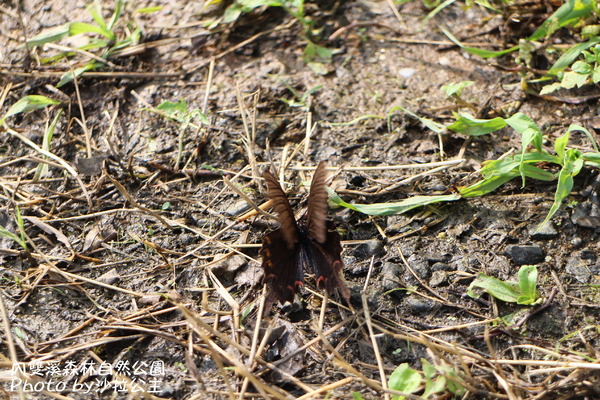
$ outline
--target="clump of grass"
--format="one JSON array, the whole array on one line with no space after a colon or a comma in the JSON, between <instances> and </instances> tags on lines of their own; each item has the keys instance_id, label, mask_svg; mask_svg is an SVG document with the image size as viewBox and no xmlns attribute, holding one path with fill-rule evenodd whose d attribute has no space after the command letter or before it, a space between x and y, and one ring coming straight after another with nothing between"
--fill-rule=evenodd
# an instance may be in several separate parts
<instances>
[{"instance_id":1,"label":"clump of grass","mask_svg":"<svg viewBox=\"0 0 600 400\"><path fill-rule=\"evenodd\" d=\"M52 57L41 58L42 63L55 63L60 60L69 59L78 54L84 54L91 59L72 71L65 72L57 86L59 87L73 80L74 76L78 76L87 71L96 70L105 65L110 65L109 59L116 56L125 49L139 43L142 35L142 30L131 22L126 23L122 22L125 4L124 0L115 0L114 11L108 20L104 19L102 5L97 1L85 6L95 23L80 22L76 21L49 29L30 39L26 42L28 48L37 47L50 43L56 43L66 38L81 34L88 36L88 43L73 49L58 47L64 50ZM161 9L158 7L137 9L135 13L151 13ZM97 50L98 55L90 53Z\"/></svg>"}]
</instances>

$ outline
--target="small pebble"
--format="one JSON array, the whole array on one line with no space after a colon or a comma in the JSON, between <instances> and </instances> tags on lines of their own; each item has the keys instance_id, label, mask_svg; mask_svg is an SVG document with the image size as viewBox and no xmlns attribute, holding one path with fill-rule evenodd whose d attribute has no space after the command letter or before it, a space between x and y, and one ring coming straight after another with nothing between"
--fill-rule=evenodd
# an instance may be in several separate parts
<instances>
[{"instance_id":1,"label":"small pebble","mask_svg":"<svg viewBox=\"0 0 600 400\"><path fill-rule=\"evenodd\" d=\"M592 272L587 262L577 256L573 256L568 259L565 269L565 272L574 278L574 279L583 284L588 283L592 275Z\"/></svg>"},{"instance_id":2,"label":"small pebble","mask_svg":"<svg viewBox=\"0 0 600 400\"><path fill-rule=\"evenodd\" d=\"M511 259L514 264L519 265L532 265L540 263L544 261L545 256L543 251L541 247L536 245L511 245L506 248L505 254Z\"/></svg>"},{"instance_id":3,"label":"small pebble","mask_svg":"<svg viewBox=\"0 0 600 400\"><path fill-rule=\"evenodd\" d=\"M414 315L420 315L428 312L432 310L436 307L436 302L423 298L419 296L410 296L404 301L404 305L407 311Z\"/></svg>"},{"instance_id":4,"label":"small pebble","mask_svg":"<svg viewBox=\"0 0 600 400\"><path fill-rule=\"evenodd\" d=\"M533 226L530 231L531 238L535 240L546 240L553 239L558 237L558 232L555 227L553 223L547 223L539 229L536 233L537 226Z\"/></svg>"},{"instance_id":5,"label":"small pebble","mask_svg":"<svg viewBox=\"0 0 600 400\"><path fill-rule=\"evenodd\" d=\"M226 210L225 209L224 214L227 216L236 216L241 214L247 211L251 208L249 204L245 201L241 200L232 205Z\"/></svg>"},{"instance_id":6,"label":"small pebble","mask_svg":"<svg viewBox=\"0 0 600 400\"><path fill-rule=\"evenodd\" d=\"M372 239L365 242L357 246L354 251L354 255L359 259L365 259L370 258L373 256L382 256L385 252L384 245L382 241L376 239Z\"/></svg>"},{"instance_id":7,"label":"small pebble","mask_svg":"<svg viewBox=\"0 0 600 400\"><path fill-rule=\"evenodd\" d=\"M447 281L448 276L447 272L442 270L438 270L433 272L429 284L432 287L436 287L444 285L448 283Z\"/></svg>"}]
</instances>

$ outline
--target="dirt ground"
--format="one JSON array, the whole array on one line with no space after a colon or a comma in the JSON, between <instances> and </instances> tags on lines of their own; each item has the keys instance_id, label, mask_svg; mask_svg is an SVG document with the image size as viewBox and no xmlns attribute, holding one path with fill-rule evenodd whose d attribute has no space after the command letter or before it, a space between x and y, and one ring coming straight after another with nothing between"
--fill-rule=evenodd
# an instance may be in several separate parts
<instances>
[{"instance_id":1,"label":"dirt ground","mask_svg":"<svg viewBox=\"0 0 600 400\"><path fill-rule=\"evenodd\" d=\"M75 21L93 23L84 1L27 2L3 5L0 74L5 92L2 113L25 95L46 95L62 104L12 117L5 123L25 138L41 146L45 128L63 110L48 149L76 171L77 178L55 159L38 181L33 176L45 156L5 129L0 135L1 226L20 236L18 214L22 215L27 251L11 238L0 237L2 313L2 398L156 399L280 398L350 399L354 391L366 399L384 399L386 379L402 362L421 372L429 364L464 388L464 399L600 399L599 328L600 251L598 243L598 172L586 169L577 177L572 195L541 234L532 234L551 207L556 186L553 182L511 182L488 196L420 208L401 215L373 217L346 209L329 211L342 238L345 279L351 291L352 313L335 295L328 299L321 323L322 294L309 274L293 305L276 305L260 319L262 273L259 252L262 237L277 223L253 212L243 195L260 205L267 201L259 175L270 163L283 168L292 205L299 211L306 205L307 184L318 161L327 160L334 190L348 203L388 203L418 195L447 194L477 181L480 164L520 147L520 136L510 129L470 139L458 134L436 135L397 107L448 125L459 108L486 119L522 111L544 129L548 146L572 124L597 128L598 105L596 100L576 102L550 101L524 92L512 57L483 60L452 45L442 28L465 42L498 49L507 47L516 29L512 18L454 4L426 22L427 9L418 0L399 6L400 21L386 0L306 3L321 45L333 51L332 62L322 64L325 74L316 74L302 58L306 45L301 24L280 8L264 8L208 30L204 24L224 11L204 9L202 2L129 2L117 31L124 35L134 24L142 28L143 47L110 58L111 64L79 78L57 89L60 77L71 68L65 60L40 65L41 60L65 49L46 45L29 53L22 47L24 34L30 38L51 27ZM537 264L541 304L520 307L485 295L476 300L466 295L468 286L479 273L515 281L520 264ZM168 118L156 109L162 103L183 101L194 111L189 125ZM522 18L518 29L531 30L552 11L539 5ZM463 90L461 106L444 95L441 86L468 80L475 83ZM573 146L591 152L587 137L573 133ZM73 69L90 60L85 53L70 58ZM158 5L163 8L151 14L133 13L139 8ZM81 46L83 38L66 38L61 46ZM113 2L102 2L106 19L114 8ZM462 159L443 168L429 164ZM433 398L452 398L446 389Z\"/></svg>"}]
</instances>

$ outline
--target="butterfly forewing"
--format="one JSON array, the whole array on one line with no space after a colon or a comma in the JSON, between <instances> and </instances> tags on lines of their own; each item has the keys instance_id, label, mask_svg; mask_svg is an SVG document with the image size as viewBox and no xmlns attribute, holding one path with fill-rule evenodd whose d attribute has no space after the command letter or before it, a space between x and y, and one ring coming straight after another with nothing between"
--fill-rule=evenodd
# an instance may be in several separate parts
<instances>
[{"instance_id":1,"label":"butterfly forewing","mask_svg":"<svg viewBox=\"0 0 600 400\"><path fill-rule=\"evenodd\" d=\"M283 190L276 179L269 171L265 171L263 174L268 190L268 196L272 201L273 207L278 215L278 220L281 226L280 230L282 235L285 240L288 249L293 248L299 239L299 231L293 211Z\"/></svg>"},{"instance_id":2,"label":"butterfly forewing","mask_svg":"<svg viewBox=\"0 0 600 400\"><path fill-rule=\"evenodd\" d=\"M328 197L325 186L325 182L327 175L325 162L319 162L312 179L308 201L307 221L309 237L319 243L325 243L327 234L326 219L328 207L327 200Z\"/></svg>"}]
</instances>

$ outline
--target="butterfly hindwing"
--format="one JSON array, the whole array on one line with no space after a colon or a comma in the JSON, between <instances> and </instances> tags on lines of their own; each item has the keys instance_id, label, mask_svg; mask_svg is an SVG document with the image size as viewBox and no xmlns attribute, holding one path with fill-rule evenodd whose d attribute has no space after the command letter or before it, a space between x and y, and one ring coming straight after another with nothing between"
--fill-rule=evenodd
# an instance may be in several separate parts
<instances>
[{"instance_id":1,"label":"butterfly hindwing","mask_svg":"<svg viewBox=\"0 0 600 400\"><path fill-rule=\"evenodd\" d=\"M275 300L285 303L286 301L293 302L298 286L301 286L303 282L303 272L301 266L297 261L297 254L299 250L298 244L291 250L290 250L281 228L266 235L263 239L261 252L262 260L262 265L264 272L264 281L270 290L268 298L271 303Z\"/></svg>"},{"instance_id":2,"label":"butterfly hindwing","mask_svg":"<svg viewBox=\"0 0 600 400\"><path fill-rule=\"evenodd\" d=\"M344 265L341 256L342 247L341 246L341 239L339 234L335 229L332 222L328 222L326 226L326 241L321 244L314 241L312 243L315 248L314 255L314 269L316 284L319 289L325 290L329 293L333 293L337 289L342 297L349 303L350 291L346 285L342 275Z\"/></svg>"}]
</instances>

